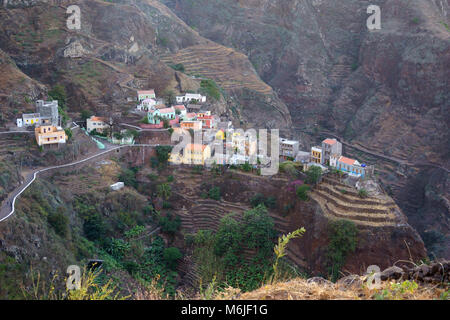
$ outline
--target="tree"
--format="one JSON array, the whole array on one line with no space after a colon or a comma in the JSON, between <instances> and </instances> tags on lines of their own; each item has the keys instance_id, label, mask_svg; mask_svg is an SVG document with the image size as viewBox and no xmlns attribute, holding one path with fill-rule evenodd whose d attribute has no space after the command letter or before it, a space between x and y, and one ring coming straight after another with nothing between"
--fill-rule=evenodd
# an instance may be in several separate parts
<instances>
[{"instance_id":1,"label":"tree","mask_svg":"<svg viewBox=\"0 0 450 320\"><path fill-rule=\"evenodd\" d=\"M84 109L84 110L81 111L81 118L84 122L85 121L92 116L92 112L89 110Z\"/></svg>"},{"instance_id":2,"label":"tree","mask_svg":"<svg viewBox=\"0 0 450 320\"><path fill-rule=\"evenodd\" d=\"M320 180L322 176L322 170L319 166L315 166L313 165L308 169L306 173L307 177L306 182L309 184L317 184Z\"/></svg>"},{"instance_id":3,"label":"tree","mask_svg":"<svg viewBox=\"0 0 450 320\"><path fill-rule=\"evenodd\" d=\"M53 228L57 234L63 237L67 236L69 219L67 217L63 212L64 211L62 207L61 207L55 212L53 211L49 213L47 219L49 223Z\"/></svg>"},{"instance_id":4,"label":"tree","mask_svg":"<svg viewBox=\"0 0 450 320\"><path fill-rule=\"evenodd\" d=\"M168 161L170 157L170 153L172 150L172 146L157 146L156 148L157 158L160 165L163 166L167 165Z\"/></svg>"},{"instance_id":5,"label":"tree","mask_svg":"<svg viewBox=\"0 0 450 320\"><path fill-rule=\"evenodd\" d=\"M163 232L171 234L174 235L181 225L181 220L179 216L177 216L173 217L171 213L169 213L165 216L160 217L159 221L159 225L160 225Z\"/></svg>"},{"instance_id":6,"label":"tree","mask_svg":"<svg viewBox=\"0 0 450 320\"><path fill-rule=\"evenodd\" d=\"M211 199L219 201L221 197L221 195L220 188L218 187L214 187L209 190L209 194L208 194Z\"/></svg>"},{"instance_id":7,"label":"tree","mask_svg":"<svg viewBox=\"0 0 450 320\"><path fill-rule=\"evenodd\" d=\"M163 93L163 97L168 105L171 105L175 103L176 101L175 93L171 90L165 90Z\"/></svg>"},{"instance_id":8,"label":"tree","mask_svg":"<svg viewBox=\"0 0 450 320\"><path fill-rule=\"evenodd\" d=\"M171 187L168 183L164 183L157 186L157 192L158 196L166 200L171 197Z\"/></svg>"},{"instance_id":9,"label":"tree","mask_svg":"<svg viewBox=\"0 0 450 320\"><path fill-rule=\"evenodd\" d=\"M58 106L64 110L66 109L66 105L67 95L66 90L64 86L60 84L56 84L48 93L49 97L53 99L54 100L58 100Z\"/></svg>"},{"instance_id":10,"label":"tree","mask_svg":"<svg viewBox=\"0 0 450 320\"><path fill-rule=\"evenodd\" d=\"M310 187L306 185L301 185L296 189L296 193L300 200L307 201L309 199L308 194L309 189L310 191Z\"/></svg>"},{"instance_id":11,"label":"tree","mask_svg":"<svg viewBox=\"0 0 450 320\"><path fill-rule=\"evenodd\" d=\"M179 260L181 259L183 255L182 254L178 248L174 247L172 247L164 249L163 256L164 259L168 267L173 270L176 270L178 261Z\"/></svg>"}]
</instances>

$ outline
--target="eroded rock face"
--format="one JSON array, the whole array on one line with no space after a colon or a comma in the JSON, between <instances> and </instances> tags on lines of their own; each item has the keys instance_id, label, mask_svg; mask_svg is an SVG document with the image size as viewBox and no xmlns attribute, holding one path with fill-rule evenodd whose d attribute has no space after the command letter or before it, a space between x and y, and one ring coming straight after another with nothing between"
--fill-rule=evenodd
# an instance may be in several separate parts
<instances>
[{"instance_id":1,"label":"eroded rock face","mask_svg":"<svg viewBox=\"0 0 450 320\"><path fill-rule=\"evenodd\" d=\"M447 148L450 138L448 126L450 119L449 73L450 63L449 2L440 0L430 1L421 0L405 2L390 0L381 0L370 3L381 6L382 30L369 32L366 26L368 4L357 0L333 1L307 0L303 1L265 0L202 0L196 1L162 0L188 24L193 26L204 36L219 43L236 48L248 55L262 79L271 85L288 107L294 127L310 133L297 132L306 142L305 148L319 139L313 128L331 132L349 141L366 146L375 151L400 159L403 163L391 163L356 152L351 155L374 164L380 169L380 177L392 190L393 196L411 220L414 227L421 230L421 235L435 231L444 237L443 241L429 245L440 256L450 256L450 235L449 212L445 202L450 196L448 186L433 187L436 175L447 181L449 160ZM428 230L421 222L424 218L433 226ZM430 189L440 189L430 198ZM433 211L429 204L437 202L438 206ZM417 175L421 176L422 182L413 181ZM349 147L344 147L346 153L350 152Z\"/></svg>"}]
</instances>

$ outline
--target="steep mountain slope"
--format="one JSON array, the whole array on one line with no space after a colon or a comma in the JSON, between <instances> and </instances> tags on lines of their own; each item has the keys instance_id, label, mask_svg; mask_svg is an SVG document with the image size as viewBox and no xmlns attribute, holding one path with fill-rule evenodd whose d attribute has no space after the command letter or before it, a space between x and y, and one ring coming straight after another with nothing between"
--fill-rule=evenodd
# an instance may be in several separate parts
<instances>
[{"instance_id":1,"label":"steep mountain slope","mask_svg":"<svg viewBox=\"0 0 450 320\"><path fill-rule=\"evenodd\" d=\"M67 1L50 2L44 1L23 2L10 0L0 11L1 19L0 49L10 56L22 72L46 85L63 84L69 92L69 111L79 111L88 106L97 112L126 112L133 106L126 104L126 97L134 97L136 88L155 88L158 96L163 96L170 92L177 93L192 90L196 91L200 86L200 81L184 73L175 71L158 57L173 54L180 50L194 46L201 46L207 49L217 47L215 43L200 36L158 1L81 1L77 3L81 11L81 30L69 30L66 25L67 18L66 9L71 3ZM228 62L220 67L222 72L236 78L252 77L251 83L257 83L256 89L237 82L233 90L225 85L223 93L224 97L211 102L219 114L224 113L244 122L246 110L242 111L247 92L256 95L262 106L262 112L284 127L290 125L290 117L287 108L276 95L271 88L261 81L246 56L237 53L232 49L222 48L230 54ZM220 80L214 72L206 75L214 80ZM251 111L255 112L259 107L256 102ZM264 126L264 119L259 119L258 125ZM197 55L202 60L202 53ZM266 91L260 92L261 86ZM236 110L231 113L231 106Z\"/></svg>"},{"instance_id":2,"label":"steep mountain slope","mask_svg":"<svg viewBox=\"0 0 450 320\"><path fill-rule=\"evenodd\" d=\"M263 80L272 86L289 108L298 137L302 138L305 148L319 140L318 132L328 131L346 139L354 145L361 145L373 151L397 158L401 160L390 164L375 158L382 182L391 187L396 199L424 236L428 227L448 238L441 254L450 255L448 188L450 91L449 80L450 61L449 2L441 0L396 1L392 0L366 1L355 0L335 1L306 0L302 1L235 0L164 0L186 23L193 26L205 37L240 51L248 56ZM370 4L380 5L382 16L382 30L368 31L366 21L369 16L366 11ZM433 184L427 177L442 176L442 180L431 198L425 187ZM413 178L418 174L424 179L419 185ZM440 202L439 206L431 210L431 202ZM348 150L364 160L367 156ZM401 161L411 162L405 167ZM423 218L431 224L423 225Z\"/></svg>"}]
</instances>

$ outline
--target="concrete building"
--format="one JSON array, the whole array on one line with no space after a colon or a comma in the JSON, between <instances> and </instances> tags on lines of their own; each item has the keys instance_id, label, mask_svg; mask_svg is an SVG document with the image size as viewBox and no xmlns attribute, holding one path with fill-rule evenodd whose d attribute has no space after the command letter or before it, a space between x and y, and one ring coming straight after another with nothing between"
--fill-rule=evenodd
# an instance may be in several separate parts
<instances>
[{"instance_id":1,"label":"concrete building","mask_svg":"<svg viewBox=\"0 0 450 320\"><path fill-rule=\"evenodd\" d=\"M150 89L152 90L141 90L137 91L138 99L139 103L140 102L146 99L156 99L156 97L154 89Z\"/></svg>"},{"instance_id":2,"label":"concrete building","mask_svg":"<svg viewBox=\"0 0 450 320\"><path fill-rule=\"evenodd\" d=\"M185 106L183 105L175 105L174 107L176 114L178 114L180 118L184 120L185 119L187 114L187 110Z\"/></svg>"},{"instance_id":3,"label":"concrete building","mask_svg":"<svg viewBox=\"0 0 450 320\"><path fill-rule=\"evenodd\" d=\"M111 126L107 123L107 119L102 117L92 116L86 120L86 128L89 133L93 131L94 130L96 130L96 132L102 133Z\"/></svg>"},{"instance_id":4,"label":"concrete building","mask_svg":"<svg viewBox=\"0 0 450 320\"><path fill-rule=\"evenodd\" d=\"M317 146L311 148L311 162L318 164L322 164L322 156L323 152L321 147Z\"/></svg>"},{"instance_id":5,"label":"concrete building","mask_svg":"<svg viewBox=\"0 0 450 320\"><path fill-rule=\"evenodd\" d=\"M67 138L68 138L65 132L61 127L49 126L41 126L35 128L35 137L38 145L40 146L44 145L53 144L66 143Z\"/></svg>"},{"instance_id":6,"label":"concrete building","mask_svg":"<svg viewBox=\"0 0 450 320\"><path fill-rule=\"evenodd\" d=\"M184 121L180 123L180 128L187 130L191 129L194 130L202 130L202 122L200 121Z\"/></svg>"},{"instance_id":7,"label":"concrete building","mask_svg":"<svg viewBox=\"0 0 450 320\"><path fill-rule=\"evenodd\" d=\"M342 155L342 144L336 139L331 139L329 138L322 141L322 160L321 164L327 164L331 165L330 160L332 154L337 155Z\"/></svg>"},{"instance_id":8,"label":"concrete building","mask_svg":"<svg viewBox=\"0 0 450 320\"><path fill-rule=\"evenodd\" d=\"M185 95L181 96L176 96L176 99L177 103L188 103L193 102L198 103L202 103L206 102L206 96L201 96L203 95L199 94L186 93Z\"/></svg>"},{"instance_id":9,"label":"concrete building","mask_svg":"<svg viewBox=\"0 0 450 320\"><path fill-rule=\"evenodd\" d=\"M141 103L137 105L137 109L140 111L148 111L150 110L157 105L157 100L152 98L143 99Z\"/></svg>"},{"instance_id":10,"label":"concrete building","mask_svg":"<svg viewBox=\"0 0 450 320\"><path fill-rule=\"evenodd\" d=\"M279 147L280 157L284 158L285 161L289 158L295 159L296 156L299 150L299 141L284 139L285 138L280 138L279 143Z\"/></svg>"},{"instance_id":11,"label":"concrete building","mask_svg":"<svg viewBox=\"0 0 450 320\"><path fill-rule=\"evenodd\" d=\"M360 164L357 160L349 158L342 156L341 155L337 161L337 165L336 168L341 171L348 173L350 175L360 177L364 177L366 174L366 165L364 164Z\"/></svg>"},{"instance_id":12,"label":"concrete building","mask_svg":"<svg viewBox=\"0 0 450 320\"><path fill-rule=\"evenodd\" d=\"M197 144L189 144L184 148L183 153L183 163L188 164L200 165L204 165L207 160L211 158L211 150L209 145Z\"/></svg>"},{"instance_id":13,"label":"concrete building","mask_svg":"<svg viewBox=\"0 0 450 320\"><path fill-rule=\"evenodd\" d=\"M40 119L41 117L39 113L33 113L31 114L24 114L22 115L23 121L22 120L23 125L27 127L30 126L39 125L40 123Z\"/></svg>"},{"instance_id":14,"label":"concrete building","mask_svg":"<svg viewBox=\"0 0 450 320\"><path fill-rule=\"evenodd\" d=\"M308 152L302 151L298 151L297 155L296 156L294 161L297 162L304 164L311 162L311 154Z\"/></svg>"},{"instance_id":15,"label":"concrete building","mask_svg":"<svg viewBox=\"0 0 450 320\"><path fill-rule=\"evenodd\" d=\"M39 122L42 124L56 126L60 125L59 124L59 118L58 101L56 100L51 101L37 100L36 103L36 112L40 114L41 121Z\"/></svg>"}]
</instances>

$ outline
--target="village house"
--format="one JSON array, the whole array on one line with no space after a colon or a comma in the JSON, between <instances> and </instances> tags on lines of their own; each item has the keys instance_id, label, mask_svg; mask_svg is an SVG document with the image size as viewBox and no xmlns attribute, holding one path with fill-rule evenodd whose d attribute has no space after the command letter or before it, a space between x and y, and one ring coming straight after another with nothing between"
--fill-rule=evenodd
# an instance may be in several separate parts
<instances>
[{"instance_id":1,"label":"village house","mask_svg":"<svg viewBox=\"0 0 450 320\"><path fill-rule=\"evenodd\" d=\"M360 177L364 177L366 173L366 165L364 164L360 164L357 160L349 158L342 156L341 155L337 161L337 165L336 168L341 171L348 173L350 175Z\"/></svg>"},{"instance_id":2,"label":"village house","mask_svg":"<svg viewBox=\"0 0 450 320\"><path fill-rule=\"evenodd\" d=\"M134 137L132 133L128 130L124 129L119 132L115 132L112 136L111 142L114 144L127 145L133 145L135 141L134 142Z\"/></svg>"},{"instance_id":3,"label":"village house","mask_svg":"<svg viewBox=\"0 0 450 320\"><path fill-rule=\"evenodd\" d=\"M19 122L19 120L17 123L19 127L19 124L24 125L27 127L30 126L39 125L40 123L40 114L38 113L32 113L30 114L24 114L22 115L23 121Z\"/></svg>"},{"instance_id":4,"label":"village house","mask_svg":"<svg viewBox=\"0 0 450 320\"><path fill-rule=\"evenodd\" d=\"M124 188L124 182L119 182L115 183L111 185L110 184L110 189L114 191L117 191L123 188Z\"/></svg>"},{"instance_id":5,"label":"village house","mask_svg":"<svg viewBox=\"0 0 450 320\"><path fill-rule=\"evenodd\" d=\"M235 132L231 134L232 145L231 146L234 152L235 153L239 153L239 154L248 156L257 154L257 141L256 137L246 136L248 135L243 135L238 132Z\"/></svg>"},{"instance_id":6,"label":"village house","mask_svg":"<svg viewBox=\"0 0 450 320\"><path fill-rule=\"evenodd\" d=\"M297 155L296 156L294 161L297 162L304 164L311 162L311 154L308 152L302 151L298 151Z\"/></svg>"},{"instance_id":7,"label":"village house","mask_svg":"<svg viewBox=\"0 0 450 320\"><path fill-rule=\"evenodd\" d=\"M44 145L53 144L66 143L67 138L68 138L65 132L61 127L57 127L49 125L48 126L44 126L36 127L35 130L35 137L38 145L40 146Z\"/></svg>"},{"instance_id":8,"label":"village house","mask_svg":"<svg viewBox=\"0 0 450 320\"><path fill-rule=\"evenodd\" d=\"M58 102L57 100L49 101L37 100L36 103L36 112L40 114L40 124L50 125L54 126L58 126L59 124L59 117Z\"/></svg>"},{"instance_id":9,"label":"village house","mask_svg":"<svg viewBox=\"0 0 450 320\"><path fill-rule=\"evenodd\" d=\"M188 103L193 102L198 103L202 103L206 102L206 96L202 96L201 94L197 94L187 93L183 96L176 96L176 99L177 103Z\"/></svg>"},{"instance_id":10,"label":"village house","mask_svg":"<svg viewBox=\"0 0 450 320\"><path fill-rule=\"evenodd\" d=\"M211 150L209 145L197 144L189 144L184 148L183 153L183 163L185 164L204 165L207 160L211 158Z\"/></svg>"},{"instance_id":11,"label":"village house","mask_svg":"<svg viewBox=\"0 0 450 320\"><path fill-rule=\"evenodd\" d=\"M158 124L165 119L170 120L176 119L176 116L175 109L172 107L168 108L160 109L154 109L150 111L147 113L148 121L151 124Z\"/></svg>"},{"instance_id":12,"label":"village house","mask_svg":"<svg viewBox=\"0 0 450 320\"><path fill-rule=\"evenodd\" d=\"M280 157L286 160L290 159L294 159L297 154L299 150L299 141L284 139L285 138L280 138L279 143L279 149Z\"/></svg>"},{"instance_id":13,"label":"village house","mask_svg":"<svg viewBox=\"0 0 450 320\"><path fill-rule=\"evenodd\" d=\"M193 121L197 119L197 114L195 113L187 113L184 120L189 121Z\"/></svg>"},{"instance_id":14,"label":"village house","mask_svg":"<svg viewBox=\"0 0 450 320\"><path fill-rule=\"evenodd\" d=\"M184 120L185 119L187 114L187 110L185 106L183 105L175 105L174 107L176 114L178 114L180 118Z\"/></svg>"},{"instance_id":15,"label":"village house","mask_svg":"<svg viewBox=\"0 0 450 320\"><path fill-rule=\"evenodd\" d=\"M107 119L103 117L92 116L86 120L86 129L88 133L90 133L94 130L100 133L104 133L107 128L108 130L110 126L107 122Z\"/></svg>"},{"instance_id":16,"label":"village house","mask_svg":"<svg viewBox=\"0 0 450 320\"><path fill-rule=\"evenodd\" d=\"M158 104L156 103L158 103L156 99L149 98L147 99L143 99L141 103L137 105L137 109L140 111L148 111L150 110Z\"/></svg>"},{"instance_id":17,"label":"village house","mask_svg":"<svg viewBox=\"0 0 450 320\"><path fill-rule=\"evenodd\" d=\"M322 141L322 153L321 164L327 164L331 165L330 163L330 159L332 154L338 155L342 155L342 143L341 143L336 139L331 139L329 138Z\"/></svg>"},{"instance_id":18,"label":"village house","mask_svg":"<svg viewBox=\"0 0 450 320\"><path fill-rule=\"evenodd\" d=\"M181 129L190 130L188 129L197 130L202 130L202 122L200 121L184 121L180 123L180 127Z\"/></svg>"},{"instance_id":19,"label":"village house","mask_svg":"<svg viewBox=\"0 0 450 320\"><path fill-rule=\"evenodd\" d=\"M154 89L150 89L152 90L141 90L137 91L138 99L139 103L140 102L146 99L156 99L156 97Z\"/></svg>"},{"instance_id":20,"label":"village house","mask_svg":"<svg viewBox=\"0 0 450 320\"><path fill-rule=\"evenodd\" d=\"M201 121L203 124L203 128L210 129L214 128L215 124L215 120L214 116L210 115L205 114L207 113L203 113L201 114L197 114L197 120Z\"/></svg>"},{"instance_id":21,"label":"village house","mask_svg":"<svg viewBox=\"0 0 450 320\"><path fill-rule=\"evenodd\" d=\"M311 147L311 162L318 164L322 164L322 148L317 146L313 147Z\"/></svg>"},{"instance_id":22,"label":"village house","mask_svg":"<svg viewBox=\"0 0 450 320\"><path fill-rule=\"evenodd\" d=\"M187 107L187 112L195 112L195 113L199 112L202 108L203 106L199 104L188 104Z\"/></svg>"}]
</instances>

